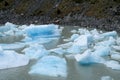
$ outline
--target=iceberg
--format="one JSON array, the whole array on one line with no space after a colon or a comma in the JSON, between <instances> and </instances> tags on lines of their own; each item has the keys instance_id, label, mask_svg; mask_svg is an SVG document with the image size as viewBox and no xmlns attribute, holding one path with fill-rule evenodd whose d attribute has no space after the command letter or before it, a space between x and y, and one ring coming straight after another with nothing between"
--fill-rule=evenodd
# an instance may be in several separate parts
<instances>
[{"instance_id":1,"label":"iceberg","mask_svg":"<svg viewBox=\"0 0 120 80\"><path fill-rule=\"evenodd\" d=\"M101 57L96 55L92 55L91 49L90 51L89 49L87 50L82 54L78 54L74 55L74 57L76 60L76 61L82 65L89 65L95 63L104 63L105 60Z\"/></svg>"},{"instance_id":2,"label":"iceberg","mask_svg":"<svg viewBox=\"0 0 120 80\"><path fill-rule=\"evenodd\" d=\"M8 50L3 51L1 47L0 50L0 62L1 60L0 65L0 69L14 68L15 67L24 66L28 64L29 62L29 58L22 54L19 54L14 51Z\"/></svg>"},{"instance_id":3,"label":"iceberg","mask_svg":"<svg viewBox=\"0 0 120 80\"><path fill-rule=\"evenodd\" d=\"M108 67L109 67L116 70L120 70L120 66L119 62L112 60L108 61L107 61L103 64L106 65Z\"/></svg>"},{"instance_id":4,"label":"iceberg","mask_svg":"<svg viewBox=\"0 0 120 80\"><path fill-rule=\"evenodd\" d=\"M42 57L50 53L45 49L43 45L35 44L31 44L30 47L24 49L22 52L24 52L26 56L27 56L31 59L37 59Z\"/></svg>"},{"instance_id":5,"label":"iceberg","mask_svg":"<svg viewBox=\"0 0 120 80\"><path fill-rule=\"evenodd\" d=\"M36 64L32 66L30 72L29 70L29 74L36 74L48 76L56 77L61 76L62 77L66 77L67 75L67 70L66 63L65 59L55 56L46 56L42 58L36 63Z\"/></svg>"},{"instance_id":6,"label":"iceberg","mask_svg":"<svg viewBox=\"0 0 120 80\"><path fill-rule=\"evenodd\" d=\"M93 42L93 37L90 35L81 35L76 39L74 40L73 45L69 48L67 50L68 53L73 53L77 54L81 53L85 50L90 47L90 46Z\"/></svg>"},{"instance_id":7,"label":"iceberg","mask_svg":"<svg viewBox=\"0 0 120 80\"><path fill-rule=\"evenodd\" d=\"M103 36L104 38L108 38L111 37L116 38L117 36L117 32L115 31L110 31L112 32L107 32L100 35Z\"/></svg>"},{"instance_id":8,"label":"iceberg","mask_svg":"<svg viewBox=\"0 0 120 80\"><path fill-rule=\"evenodd\" d=\"M24 30L27 35L33 39L40 38L44 38L42 37L46 38L51 37L56 37L60 36L60 32L58 28L58 25L51 24L47 25L35 25L31 24L31 25L26 27Z\"/></svg>"}]
</instances>

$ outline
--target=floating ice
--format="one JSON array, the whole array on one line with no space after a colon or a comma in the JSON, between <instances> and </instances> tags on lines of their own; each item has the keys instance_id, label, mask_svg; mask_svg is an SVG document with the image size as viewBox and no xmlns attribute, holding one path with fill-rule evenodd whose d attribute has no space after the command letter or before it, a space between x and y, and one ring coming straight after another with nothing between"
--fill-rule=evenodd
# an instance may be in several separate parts
<instances>
[{"instance_id":1,"label":"floating ice","mask_svg":"<svg viewBox=\"0 0 120 80\"><path fill-rule=\"evenodd\" d=\"M102 41L95 44L98 46L102 45L103 46L111 46L115 44L115 39L113 37L109 37L109 39L107 40Z\"/></svg>"},{"instance_id":2,"label":"floating ice","mask_svg":"<svg viewBox=\"0 0 120 80\"><path fill-rule=\"evenodd\" d=\"M29 74L37 74L49 76L56 77L60 76L65 77L67 76L67 72L66 63L65 59L55 56L46 56L42 58L33 66L32 65L30 72L29 70Z\"/></svg>"},{"instance_id":3,"label":"floating ice","mask_svg":"<svg viewBox=\"0 0 120 80\"><path fill-rule=\"evenodd\" d=\"M120 61L120 54L111 54L111 59L112 59Z\"/></svg>"},{"instance_id":4,"label":"floating ice","mask_svg":"<svg viewBox=\"0 0 120 80\"><path fill-rule=\"evenodd\" d=\"M115 31L110 31L112 32L107 32L100 35L103 36L104 38L115 37L113 38L117 37L117 32Z\"/></svg>"},{"instance_id":5,"label":"floating ice","mask_svg":"<svg viewBox=\"0 0 120 80\"><path fill-rule=\"evenodd\" d=\"M91 35L82 35L80 36L76 39L74 40L73 45L69 48L67 50L68 53L73 53L77 54L82 52L88 48L93 42L93 39Z\"/></svg>"},{"instance_id":6,"label":"floating ice","mask_svg":"<svg viewBox=\"0 0 120 80\"><path fill-rule=\"evenodd\" d=\"M67 43L58 45L57 47L60 47L66 49L72 46L73 42L69 42Z\"/></svg>"},{"instance_id":7,"label":"floating ice","mask_svg":"<svg viewBox=\"0 0 120 80\"><path fill-rule=\"evenodd\" d=\"M58 55L62 55L66 53L66 51L64 49L60 48L54 48L56 49L52 49L48 51L53 52L57 54Z\"/></svg>"},{"instance_id":8,"label":"floating ice","mask_svg":"<svg viewBox=\"0 0 120 80\"><path fill-rule=\"evenodd\" d=\"M1 50L1 49L0 47L0 52L3 52L1 53L0 54L0 62L1 60L0 65L0 69L3 69L17 67L27 65L29 62L28 56L27 58L25 55L16 53L15 51L5 51Z\"/></svg>"},{"instance_id":9,"label":"floating ice","mask_svg":"<svg viewBox=\"0 0 120 80\"><path fill-rule=\"evenodd\" d=\"M24 49L22 52L24 52L26 56L27 56L31 59L37 59L42 57L50 53L45 49L43 45L35 44L31 44L30 47Z\"/></svg>"},{"instance_id":10,"label":"floating ice","mask_svg":"<svg viewBox=\"0 0 120 80\"><path fill-rule=\"evenodd\" d=\"M11 44L0 44L1 47L5 50L11 50L20 51L25 48L25 44L21 43L13 43Z\"/></svg>"},{"instance_id":11,"label":"floating ice","mask_svg":"<svg viewBox=\"0 0 120 80\"><path fill-rule=\"evenodd\" d=\"M70 39L72 41L73 41L80 36L78 35L80 34L73 34Z\"/></svg>"},{"instance_id":12,"label":"floating ice","mask_svg":"<svg viewBox=\"0 0 120 80\"><path fill-rule=\"evenodd\" d=\"M115 80L109 76L104 76L100 78L102 79L100 80Z\"/></svg>"},{"instance_id":13,"label":"floating ice","mask_svg":"<svg viewBox=\"0 0 120 80\"><path fill-rule=\"evenodd\" d=\"M111 50L109 46L96 46L94 47L95 51L94 50L93 55L97 55L103 57L101 56L106 56L110 55L110 50Z\"/></svg>"},{"instance_id":14,"label":"floating ice","mask_svg":"<svg viewBox=\"0 0 120 80\"><path fill-rule=\"evenodd\" d=\"M51 24L47 25L32 25L34 24L31 25L26 27L24 30L28 36L32 38L45 37L53 37L60 36L60 31L59 33L58 25Z\"/></svg>"},{"instance_id":15,"label":"floating ice","mask_svg":"<svg viewBox=\"0 0 120 80\"><path fill-rule=\"evenodd\" d=\"M0 32L4 32L8 31L17 27L18 26L11 23L7 22L4 26L0 26Z\"/></svg>"},{"instance_id":16,"label":"floating ice","mask_svg":"<svg viewBox=\"0 0 120 80\"><path fill-rule=\"evenodd\" d=\"M112 46L112 49L116 51L120 52L120 46L114 46L116 45Z\"/></svg>"},{"instance_id":17,"label":"floating ice","mask_svg":"<svg viewBox=\"0 0 120 80\"><path fill-rule=\"evenodd\" d=\"M83 65L88 65L94 63L104 63L104 59L101 57L96 55L92 55L91 50L87 50L82 54L77 54L74 56L77 62L78 62Z\"/></svg>"},{"instance_id":18,"label":"floating ice","mask_svg":"<svg viewBox=\"0 0 120 80\"><path fill-rule=\"evenodd\" d=\"M116 70L120 70L120 66L119 62L112 60L108 61L107 61L104 63L106 66Z\"/></svg>"}]
</instances>

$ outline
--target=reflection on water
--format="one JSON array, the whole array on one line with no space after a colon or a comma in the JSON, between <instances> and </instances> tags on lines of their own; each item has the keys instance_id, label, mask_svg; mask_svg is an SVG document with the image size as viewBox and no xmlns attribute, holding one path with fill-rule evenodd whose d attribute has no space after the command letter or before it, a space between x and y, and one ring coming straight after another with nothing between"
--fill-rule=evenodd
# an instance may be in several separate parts
<instances>
[{"instance_id":1,"label":"reflection on water","mask_svg":"<svg viewBox=\"0 0 120 80\"><path fill-rule=\"evenodd\" d=\"M113 80L120 80L120 71L116 71L106 67L102 64L95 64L87 66L83 66L77 63L73 57L71 56L65 56L67 62L68 74L67 78L57 77L56 78L52 77L45 76L35 75L29 75L28 72L29 71L31 66L34 64L35 64L36 61L30 61L29 65L21 67L15 68L10 69L0 70L0 80L100 80L102 76L111 76L111 77L115 79ZM58 43L59 41L57 40L53 40L53 41L48 44L49 43L44 44L48 49L51 48L55 47ZM70 27L66 26L62 35L66 37L69 37L70 35L70 33L67 33L74 27ZM60 38L60 43L59 44L63 43L61 39Z\"/></svg>"}]
</instances>

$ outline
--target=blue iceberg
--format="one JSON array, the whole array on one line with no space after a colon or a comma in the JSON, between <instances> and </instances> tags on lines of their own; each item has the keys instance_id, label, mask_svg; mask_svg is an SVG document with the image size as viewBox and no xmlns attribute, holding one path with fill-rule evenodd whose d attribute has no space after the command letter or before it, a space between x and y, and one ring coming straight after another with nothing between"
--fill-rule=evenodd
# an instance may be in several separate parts
<instances>
[{"instance_id":1,"label":"blue iceberg","mask_svg":"<svg viewBox=\"0 0 120 80\"><path fill-rule=\"evenodd\" d=\"M65 59L55 56L46 56L42 58L35 64L35 65L31 67L31 71L30 69L29 74L36 74L48 76L56 77L61 76L62 77L66 77L67 76L67 72L66 63Z\"/></svg>"},{"instance_id":2,"label":"blue iceberg","mask_svg":"<svg viewBox=\"0 0 120 80\"><path fill-rule=\"evenodd\" d=\"M30 37L33 39L38 37L42 38L40 37L53 37L60 36L60 32L58 28L58 25L51 24L47 25L33 25L33 24L29 26L24 29L25 33Z\"/></svg>"}]
</instances>

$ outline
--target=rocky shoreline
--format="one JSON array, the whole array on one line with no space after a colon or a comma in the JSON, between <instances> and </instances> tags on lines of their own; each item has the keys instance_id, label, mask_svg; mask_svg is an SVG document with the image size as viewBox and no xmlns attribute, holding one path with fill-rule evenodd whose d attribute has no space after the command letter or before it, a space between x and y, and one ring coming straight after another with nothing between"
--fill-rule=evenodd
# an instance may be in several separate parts
<instances>
[{"instance_id":1,"label":"rocky shoreline","mask_svg":"<svg viewBox=\"0 0 120 80\"><path fill-rule=\"evenodd\" d=\"M100 29L104 30L109 31L115 30L120 33L120 3L113 1L110 2L109 0L103 1L105 0L84 0L87 2L81 2L78 0L57 0L57 3L56 0L51 1L49 0L37 0L32 2L34 3L30 3L31 1L19 0L11 0L5 1L7 0L3 0L1 1L0 2L0 23L1 25L7 23L5 22L10 22L12 23L21 25L25 24L29 25L30 24L48 24L53 23L61 25L79 26L83 27L87 27ZM38 1L41 5L37 5ZM50 4L52 5L48 5L48 3ZM118 1L120 0L116 0ZM44 6L43 4L44 2Z\"/></svg>"}]
</instances>

